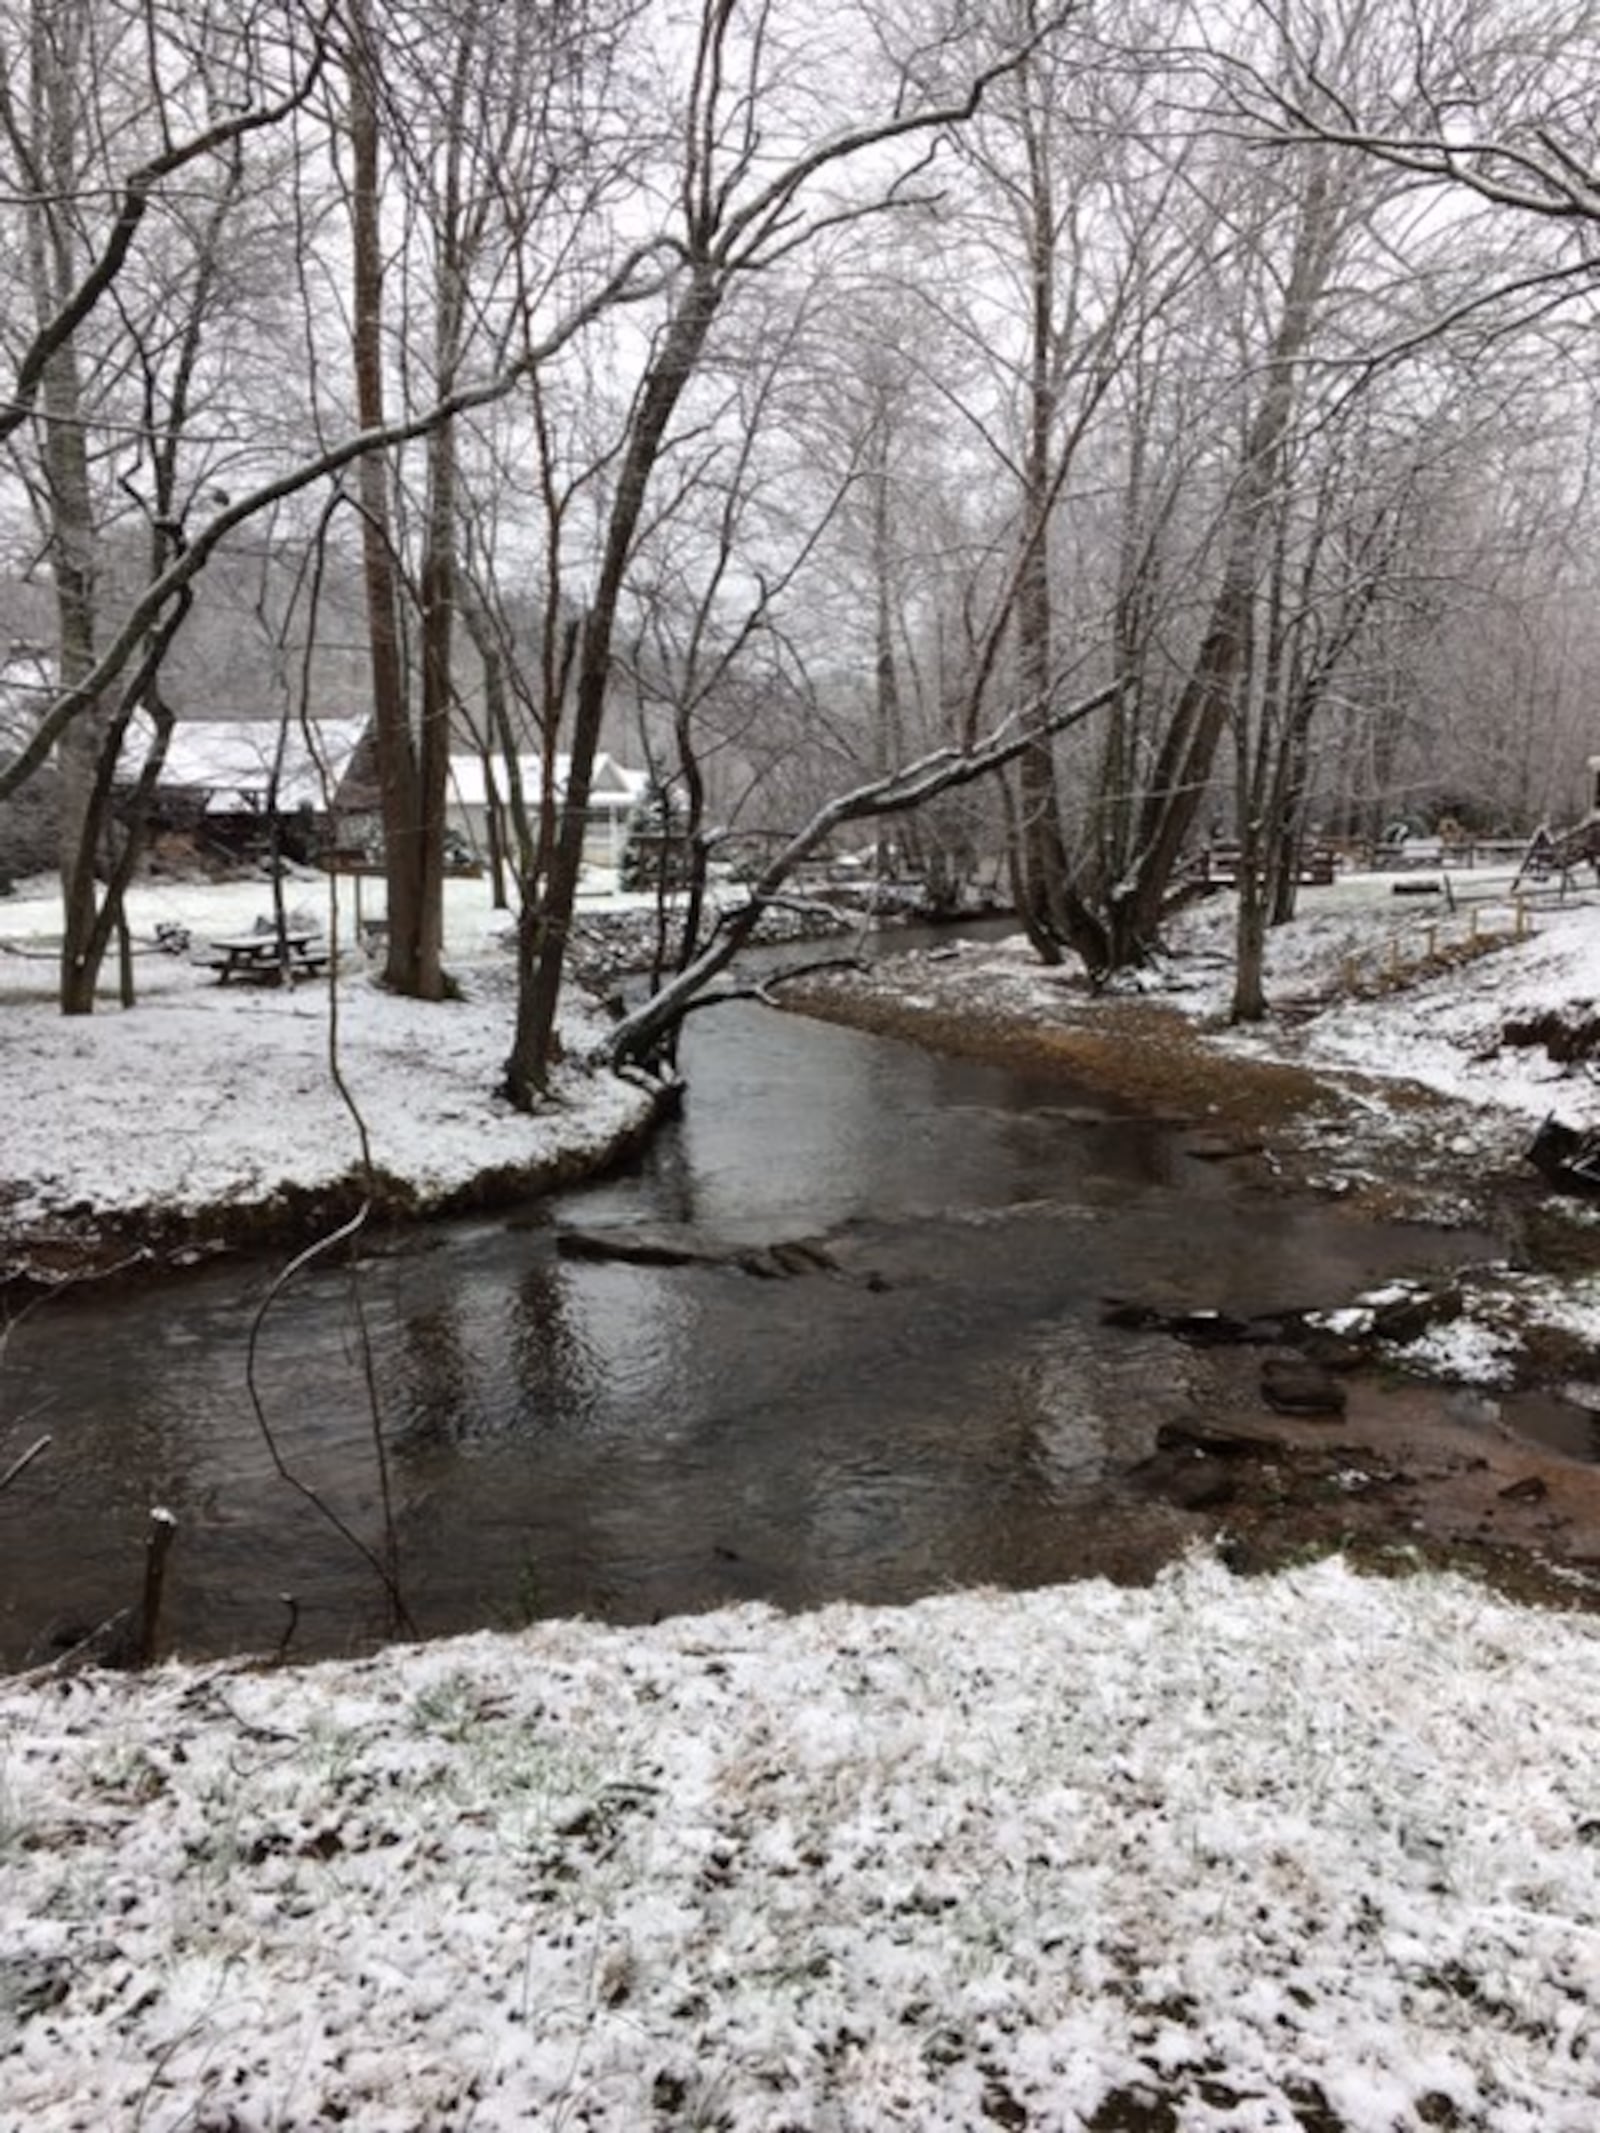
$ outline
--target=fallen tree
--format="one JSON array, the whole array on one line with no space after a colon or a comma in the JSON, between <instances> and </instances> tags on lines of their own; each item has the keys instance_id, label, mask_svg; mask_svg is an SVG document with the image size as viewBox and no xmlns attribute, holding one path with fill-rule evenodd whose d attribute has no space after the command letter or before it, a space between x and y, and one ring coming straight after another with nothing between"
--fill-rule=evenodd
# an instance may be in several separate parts
<instances>
[{"instance_id":1,"label":"fallen tree","mask_svg":"<svg viewBox=\"0 0 1600 2133\"><path fill-rule=\"evenodd\" d=\"M705 947L643 1003L625 1015L612 1032L607 1049L612 1066L653 1069L661 1062L666 1041L687 1013L731 996L711 989L754 934L766 912L785 903L784 889L798 868L842 826L853 821L910 813L945 793L996 772L1045 740L1085 720L1114 699L1118 685L1112 682L1052 714L1023 718L1014 714L970 747L943 746L900 768L834 797L813 815L773 856L738 907L722 916Z\"/></svg>"}]
</instances>

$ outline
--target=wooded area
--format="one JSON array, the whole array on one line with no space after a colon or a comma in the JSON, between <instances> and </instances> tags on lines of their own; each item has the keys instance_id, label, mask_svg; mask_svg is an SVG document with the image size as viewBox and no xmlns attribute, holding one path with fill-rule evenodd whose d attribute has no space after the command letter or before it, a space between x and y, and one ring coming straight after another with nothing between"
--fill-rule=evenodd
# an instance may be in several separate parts
<instances>
[{"instance_id":1,"label":"wooded area","mask_svg":"<svg viewBox=\"0 0 1600 2133\"><path fill-rule=\"evenodd\" d=\"M518 918L519 993L505 1088L525 1108L547 1084L596 754L615 745L678 798L689 857L657 996L619 1028L616 1057L649 1065L803 863L851 824L950 903L996 849L1037 952L1105 976L1149 955L1187 856L1213 832L1238 850L1237 1016L1261 1014L1264 930L1292 910L1308 839L1376 834L1397 817L1515 835L1583 811L1597 661L1589 344L1600 173L1587 159L1600 60L1596 9L1541 0L1066 0L696 0L520 1L0 0L0 445L0 824L35 806L55 823L65 908L61 1007L91 1012L173 723L183 716L370 717L388 884L387 983L442 998L446 783L451 742L476 745L502 800ZM744 901L718 912L708 884L738 861Z\"/></svg>"}]
</instances>

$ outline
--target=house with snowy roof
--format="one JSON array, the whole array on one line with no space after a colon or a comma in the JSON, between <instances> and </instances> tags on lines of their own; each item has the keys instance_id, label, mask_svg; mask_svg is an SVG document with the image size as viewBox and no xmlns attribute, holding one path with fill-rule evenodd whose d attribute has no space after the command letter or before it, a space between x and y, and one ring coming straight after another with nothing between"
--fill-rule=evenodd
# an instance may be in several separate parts
<instances>
[{"instance_id":1,"label":"house with snowy roof","mask_svg":"<svg viewBox=\"0 0 1600 2133\"><path fill-rule=\"evenodd\" d=\"M508 824L513 782L506 761L493 755L475 752L451 755L447 801L447 830L476 856L487 856L492 838ZM595 756L585 817L585 858L592 864L613 866L619 863L631 815L649 786L649 773L624 766L607 752ZM536 820L544 789L544 758L531 752L516 757L516 782L530 818ZM559 754L554 758L553 797L558 808L565 803L571 756ZM503 837L502 849L513 841Z\"/></svg>"},{"instance_id":2,"label":"house with snowy roof","mask_svg":"<svg viewBox=\"0 0 1600 2133\"><path fill-rule=\"evenodd\" d=\"M235 852L256 847L273 828L306 858L320 845L339 788L366 728L363 719L184 719L173 724L159 772L151 813L152 830L190 834L204 845ZM147 758L153 738L153 728L142 717L133 723L117 783L131 788Z\"/></svg>"}]
</instances>

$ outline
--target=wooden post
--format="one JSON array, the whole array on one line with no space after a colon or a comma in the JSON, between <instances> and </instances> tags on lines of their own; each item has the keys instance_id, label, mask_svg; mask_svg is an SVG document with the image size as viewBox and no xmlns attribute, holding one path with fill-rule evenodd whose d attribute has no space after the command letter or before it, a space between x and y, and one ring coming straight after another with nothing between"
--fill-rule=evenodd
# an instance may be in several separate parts
<instances>
[{"instance_id":1,"label":"wooden post","mask_svg":"<svg viewBox=\"0 0 1600 2133\"><path fill-rule=\"evenodd\" d=\"M1469 943L1476 944L1479 936L1479 912L1475 905L1469 915Z\"/></svg>"},{"instance_id":2,"label":"wooden post","mask_svg":"<svg viewBox=\"0 0 1600 2133\"><path fill-rule=\"evenodd\" d=\"M1437 940L1437 927L1431 924L1426 928L1425 939L1425 957L1430 963L1435 959Z\"/></svg>"},{"instance_id":3,"label":"wooden post","mask_svg":"<svg viewBox=\"0 0 1600 2133\"><path fill-rule=\"evenodd\" d=\"M1525 939L1528 931L1528 907L1525 899L1519 896L1513 899L1514 919L1514 937L1519 940Z\"/></svg>"},{"instance_id":4,"label":"wooden post","mask_svg":"<svg viewBox=\"0 0 1600 2133\"><path fill-rule=\"evenodd\" d=\"M141 1669L153 1663L158 1636L167 1557L177 1530L177 1520L171 1510L156 1506L151 1512L146 1547L145 1570L134 1664Z\"/></svg>"}]
</instances>

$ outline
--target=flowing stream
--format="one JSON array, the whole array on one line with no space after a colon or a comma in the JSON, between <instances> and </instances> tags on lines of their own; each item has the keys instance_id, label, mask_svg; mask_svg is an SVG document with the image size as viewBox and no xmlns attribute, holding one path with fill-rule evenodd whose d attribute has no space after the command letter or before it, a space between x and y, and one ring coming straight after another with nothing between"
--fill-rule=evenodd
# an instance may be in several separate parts
<instances>
[{"instance_id":1,"label":"flowing stream","mask_svg":"<svg viewBox=\"0 0 1600 2133\"><path fill-rule=\"evenodd\" d=\"M1174 1541L1182 1514L1144 1498L1121 1478L1184 1401L1183 1354L1170 1340L1102 1328L1105 1295L1249 1312L1338 1301L1372 1278L1482 1256L1485 1237L1352 1222L1335 1207L1274 1197L1185 1152L1185 1136L1048 1081L737 1003L694 1018L686 1111L625 1175L493 1218L421 1228L379 1240L357 1267L305 1274L272 1309L261 1340L260 1381L270 1424L292 1469L374 1546L383 1531L364 1350L371 1351L406 1598L426 1634L576 1611L628 1622L743 1598L802 1606L841 1596L887 1602L958 1584L1030 1584L1092 1572L1137 1576ZM258 1258L120 1295L54 1300L18 1318L0 1355L0 1464L45 1430L53 1445L0 1500L0 1662L39 1661L134 1597L150 1506L165 1503L179 1518L164 1624L167 1642L195 1655L274 1646L295 1596L298 1654L340 1652L383 1628L374 1575L273 1466L245 1392L246 1333L279 1262ZM718 1250L822 1237L837 1269L764 1280L731 1264L644 1266L562 1256L556 1234L569 1225L688 1234Z\"/></svg>"}]
</instances>

